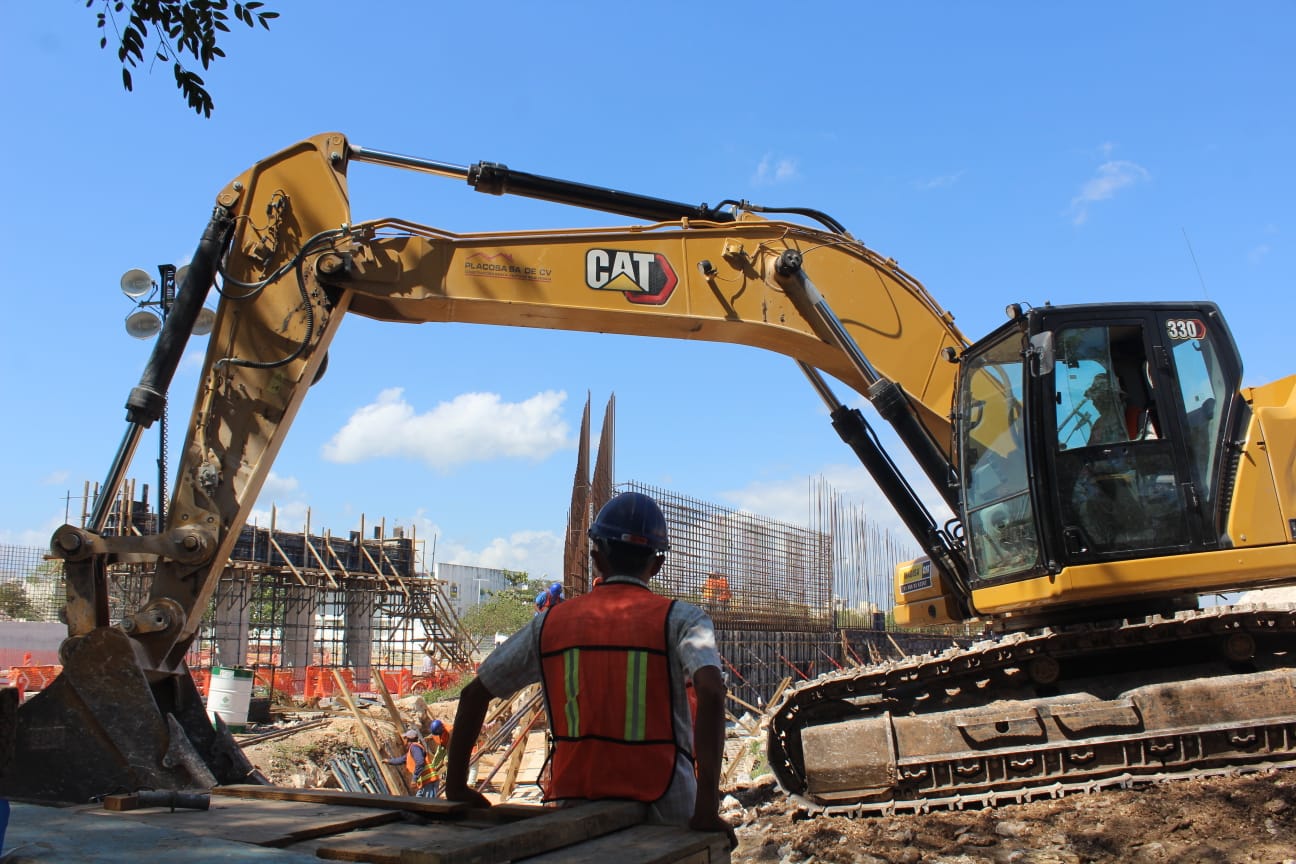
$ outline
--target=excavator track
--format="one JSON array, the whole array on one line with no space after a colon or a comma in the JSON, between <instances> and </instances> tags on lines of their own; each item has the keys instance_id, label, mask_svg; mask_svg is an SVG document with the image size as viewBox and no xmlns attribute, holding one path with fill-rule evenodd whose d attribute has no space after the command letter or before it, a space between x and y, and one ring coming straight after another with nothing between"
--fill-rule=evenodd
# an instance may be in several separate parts
<instances>
[{"instance_id":1,"label":"excavator track","mask_svg":"<svg viewBox=\"0 0 1296 864\"><path fill-rule=\"evenodd\" d=\"M1296 606L1247 606L1212 608L1146 618L1021 632L929 655L832 673L789 689L771 710L767 756L781 787L811 811L843 816L962 809L1205 774L1296 765Z\"/></svg>"}]
</instances>

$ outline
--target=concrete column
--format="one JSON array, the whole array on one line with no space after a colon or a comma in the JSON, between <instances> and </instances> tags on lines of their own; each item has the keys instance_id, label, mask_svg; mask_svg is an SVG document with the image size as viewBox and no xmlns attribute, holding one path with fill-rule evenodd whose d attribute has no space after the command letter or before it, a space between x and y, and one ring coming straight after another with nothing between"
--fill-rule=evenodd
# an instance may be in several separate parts
<instances>
[{"instance_id":1,"label":"concrete column","mask_svg":"<svg viewBox=\"0 0 1296 864\"><path fill-rule=\"evenodd\" d=\"M290 586L285 593L285 613L283 647L281 661L284 666L292 670L293 678L293 693L299 695L305 692L306 667L315 661L316 614L319 606L319 591L313 586Z\"/></svg>"},{"instance_id":2,"label":"concrete column","mask_svg":"<svg viewBox=\"0 0 1296 864\"><path fill-rule=\"evenodd\" d=\"M372 661L373 639L373 620L376 609L376 594L366 586L357 585L347 592L344 619L345 632L344 639L344 663L353 670L355 689L364 691L370 689L369 674Z\"/></svg>"},{"instance_id":3,"label":"concrete column","mask_svg":"<svg viewBox=\"0 0 1296 864\"><path fill-rule=\"evenodd\" d=\"M221 578L213 595L214 615L213 633L215 654L212 664L227 667L246 666L249 643L249 629L250 607L248 595L248 577L245 571L231 570L229 579Z\"/></svg>"}]
</instances>

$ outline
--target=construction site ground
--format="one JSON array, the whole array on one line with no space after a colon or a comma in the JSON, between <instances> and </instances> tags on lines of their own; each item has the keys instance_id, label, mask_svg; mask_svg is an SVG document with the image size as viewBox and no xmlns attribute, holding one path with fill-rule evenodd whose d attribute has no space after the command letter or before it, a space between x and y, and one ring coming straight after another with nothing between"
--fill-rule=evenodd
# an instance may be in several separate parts
<instances>
[{"instance_id":1,"label":"construction site ground","mask_svg":"<svg viewBox=\"0 0 1296 864\"><path fill-rule=\"evenodd\" d=\"M731 854L733 862L889 862L893 864L932 864L1132 862L1296 864L1296 771L1269 770L1190 779L977 810L858 818L811 816L784 795L764 768L759 720L746 713L731 725L727 746L724 815L736 827L740 846ZM325 790L318 794L339 796L330 803L259 800L214 794L210 811L139 811L112 815L93 805L59 810L16 804L5 846L5 863L68 860L113 862L147 860L160 850L175 849L187 863L252 860L287 862L311 860L400 861L401 850L462 841L463 832L499 831L519 810L534 814L539 797L536 777L544 758L544 733L528 734L512 796L492 817L458 815L451 829L427 817L449 802L379 799L374 807L352 807L326 766L335 755L366 744L353 712L327 704L304 711L277 711L275 726L256 727L242 736L245 753L274 786ZM655 834L656 826L636 825L624 832L540 855L520 855L516 845L500 860L591 861L629 858L627 843L657 861L723 861L713 835ZM377 702L362 702L360 712L373 735L393 754L399 752L396 724ZM456 702L424 704L416 697L396 702L403 722L453 721ZM506 754L483 756L475 776L485 779ZM109 827L122 817L135 820L129 833ZM500 801L496 779L483 790L492 801ZM589 819L621 818L599 813ZM282 734L256 741L269 731Z\"/></svg>"},{"instance_id":2,"label":"construction site ground","mask_svg":"<svg viewBox=\"0 0 1296 864\"><path fill-rule=\"evenodd\" d=\"M746 713L731 724L727 747L724 815L737 829L740 845L731 858L735 862L863 862L975 864L1009 862L1063 864L1086 862L1134 862L1296 864L1296 771L1269 770L1174 781L979 810L873 817L810 817L783 794L763 768L763 745L759 721ZM362 746L351 715L338 713L322 725L244 748L250 759L276 784L291 786L328 785L327 759L345 748ZM539 797L535 779L544 757L544 734L530 733L511 802L536 802ZM410 718L454 720L455 702L432 703L424 712L417 698L398 701L400 713ZM486 778L499 759L493 755L482 758L476 776ZM486 797L499 800L488 784ZM377 716L377 705L365 709Z\"/></svg>"}]
</instances>

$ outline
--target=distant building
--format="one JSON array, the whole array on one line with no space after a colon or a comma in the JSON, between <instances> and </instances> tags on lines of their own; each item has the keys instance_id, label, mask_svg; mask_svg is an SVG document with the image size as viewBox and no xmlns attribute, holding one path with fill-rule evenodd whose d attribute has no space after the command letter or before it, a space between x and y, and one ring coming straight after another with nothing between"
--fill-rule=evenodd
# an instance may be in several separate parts
<instances>
[{"instance_id":1,"label":"distant building","mask_svg":"<svg viewBox=\"0 0 1296 864\"><path fill-rule=\"evenodd\" d=\"M509 583L504 570L452 563L438 563L435 568L437 578L446 583L448 596L457 616L461 617L470 609L480 603L488 602L494 594L509 587Z\"/></svg>"}]
</instances>

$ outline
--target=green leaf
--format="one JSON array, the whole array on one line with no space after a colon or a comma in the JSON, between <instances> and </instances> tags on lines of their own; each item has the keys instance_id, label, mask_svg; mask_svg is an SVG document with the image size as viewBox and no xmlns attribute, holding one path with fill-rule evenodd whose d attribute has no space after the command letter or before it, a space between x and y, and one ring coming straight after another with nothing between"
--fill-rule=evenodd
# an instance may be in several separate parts
<instances>
[{"instance_id":1,"label":"green leaf","mask_svg":"<svg viewBox=\"0 0 1296 864\"><path fill-rule=\"evenodd\" d=\"M128 92L132 90L132 82L129 70L125 67L122 67L122 73L123 85Z\"/></svg>"}]
</instances>

